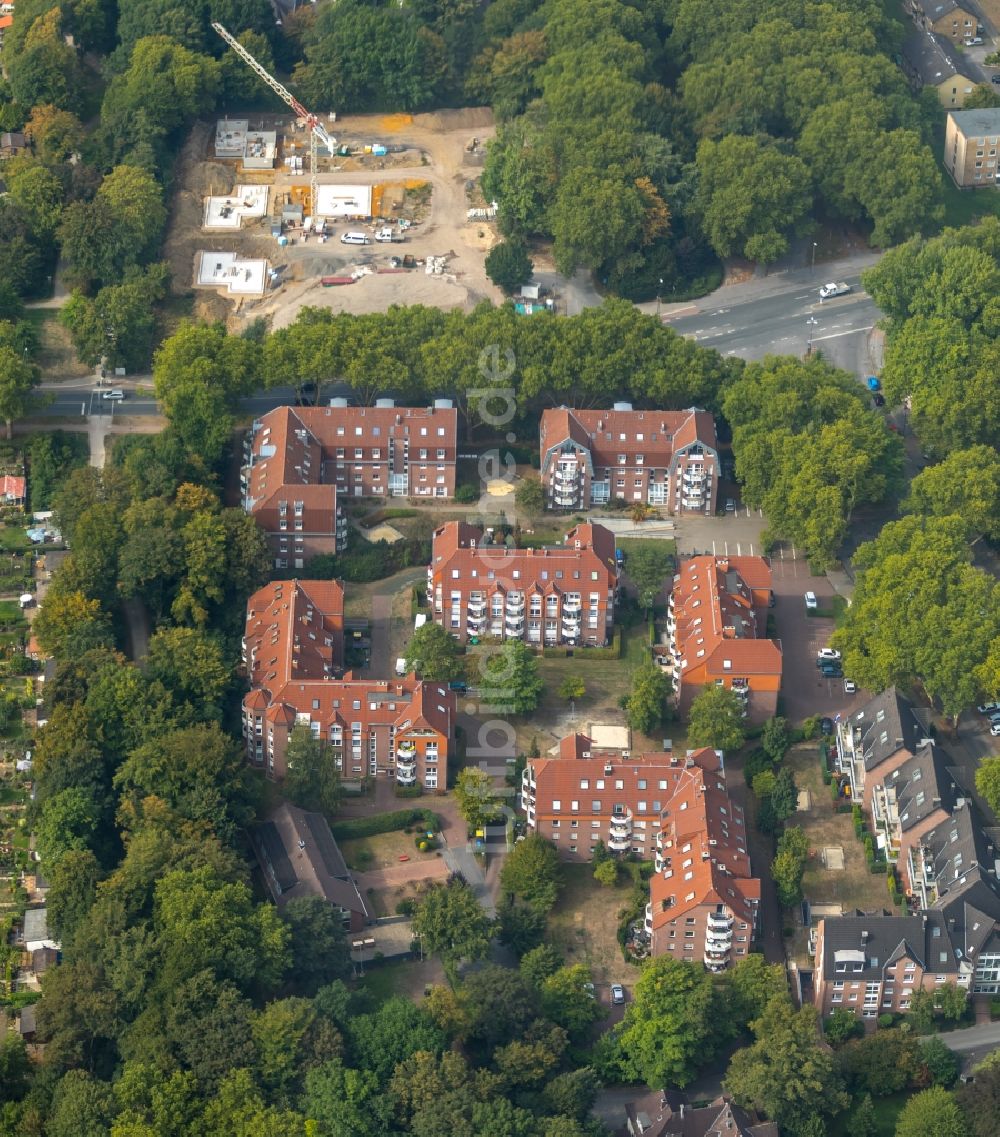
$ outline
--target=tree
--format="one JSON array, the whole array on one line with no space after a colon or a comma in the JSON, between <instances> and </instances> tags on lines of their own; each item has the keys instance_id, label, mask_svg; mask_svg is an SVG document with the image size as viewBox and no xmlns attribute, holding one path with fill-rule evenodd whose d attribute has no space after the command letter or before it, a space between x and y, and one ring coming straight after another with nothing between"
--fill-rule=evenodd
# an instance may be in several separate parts
<instances>
[{"instance_id":1,"label":"tree","mask_svg":"<svg viewBox=\"0 0 1000 1137\"><path fill-rule=\"evenodd\" d=\"M553 843L535 833L531 833L517 843L504 862L500 875L500 885L505 892L542 911L548 911L555 905L563 880L563 875L558 853Z\"/></svg>"},{"instance_id":2,"label":"tree","mask_svg":"<svg viewBox=\"0 0 1000 1137\"><path fill-rule=\"evenodd\" d=\"M56 164L64 162L81 149L85 134L83 125L77 115L67 110L62 110L50 104L39 104L32 107L31 115L25 126L25 134L31 138L36 156L48 164Z\"/></svg>"},{"instance_id":3,"label":"tree","mask_svg":"<svg viewBox=\"0 0 1000 1137\"><path fill-rule=\"evenodd\" d=\"M148 267L144 273L133 271L122 284L103 287L92 300L80 292L74 292L59 315L60 322L70 331L78 358L92 366L102 363L108 368L124 367L129 371L143 371L149 367L155 323L154 305L166 294L167 274L165 266L159 264Z\"/></svg>"},{"instance_id":4,"label":"tree","mask_svg":"<svg viewBox=\"0 0 1000 1137\"><path fill-rule=\"evenodd\" d=\"M992 447L982 445L963 450L955 450L934 465L925 467L911 482L907 510L917 514L940 516L956 514L967 523L970 540L983 535L993 538L1000 536L1000 458ZM973 468L977 471L975 479L957 478L957 470Z\"/></svg>"},{"instance_id":5,"label":"tree","mask_svg":"<svg viewBox=\"0 0 1000 1137\"><path fill-rule=\"evenodd\" d=\"M308 726L300 725L293 728L286 749L285 759L287 768L284 780L285 791L294 803L305 809L322 811L330 818L335 813L341 798L341 783L335 752L326 740L313 736Z\"/></svg>"},{"instance_id":6,"label":"tree","mask_svg":"<svg viewBox=\"0 0 1000 1137\"><path fill-rule=\"evenodd\" d=\"M501 901L498 905L498 939L517 955L523 956L542 944L546 933L546 914L539 910L521 905Z\"/></svg>"},{"instance_id":7,"label":"tree","mask_svg":"<svg viewBox=\"0 0 1000 1137\"><path fill-rule=\"evenodd\" d=\"M683 1087L695 1077L699 1069L713 1058L726 1037L727 1019L722 1006L720 990L701 966L667 957L657 957L647 963L634 989L633 999L615 1038L623 1070L628 1077L643 1081L651 1087L662 1087L667 1084Z\"/></svg>"},{"instance_id":8,"label":"tree","mask_svg":"<svg viewBox=\"0 0 1000 1137\"><path fill-rule=\"evenodd\" d=\"M480 829L489 822L497 818L500 812L500 798L491 776L484 771L474 767L466 767L459 771L453 792L458 809L470 830Z\"/></svg>"},{"instance_id":9,"label":"tree","mask_svg":"<svg viewBox=\"0 0 1000 1137\"><path fill-rule=\"evenodd\" d=\"M181 818L194 822L205 822L222 841L235 843L241 830L253 818L256 793L251 773L247 768L240 747L213 722L172 731L151 739L131 752L114 777L114 785L121 795L120 820L125 828L134 828L136 816L141 816L141 800L148 796L160 798Z\"/></svg>"},{"instance_id":10,"label":"tree","mask_svg":"<svg viewBox=\"0 0 1000 1137\"><path fill-rule=\"evenodd\" d=\"M1000 1068L994 1060L1000 1051L996 1051L976 1068L974 1080L960 1085L956 1091L956 1097L966 1119L967 1131L971 1137L993 1137L1000 1126Z\"/></svg>"},{"instance_id":11,"label":"tree","mask_svg":"<svg viewBox=\"0 0 1000 1137\"><path fill-rule=\"evenodd\" d=\"M808 858L808 839L802 829L797 826L785 830L778 842L777 851L771 867L780 903L786 907L792 907L801 901L801 884Z\"/></svg>"},{"instance_id":12,"label":"tree","mask_svg":"<svg viewBox=\"0 0 1000 1137\"><path fill-rule=\"evenodd\" d=\"M542 1005L544 1016L564 1029L574 1038L583 1038L592 1024L600 1020L605 1013L593 995L591 970L583 964L574 964L561 968L545 980L542 986Z\"/></svg>"},{"instance_id":13,"label":"tree","mask_svg":"<svg viewBox=\"0 0 1000 1137\"><path fill-rule=\"evenodd\" d=\"M733 1001L732 1016L741 1028L761 1017L772 999L787 995L787 982L784 970L780 965L767 963L765 957L756 953L751 953L738 961L725 975L727 992Z\"/></svg>"},{"instance_id":14,"label":"tree","mask_svg":"<svg viewBox=\"0 0 1000 1137\"><path fill-rule=\"evenodd\" d=\"M353 971L342 920L337 910L322 898L313 896L291 898L281 911L282 918L289 925L291 958L289 973L293 987L299 993L306 996L314 996L319 988L338 979L347 979Z\"/></svg>"},{"instance_id":15,"label":"tree","mask_svg":"<svg viewBox=\"0 0 1000 1137\"><path fill-rule=\"evenodd\" d=\"M560 684L559 693L560 697L572 703L584 696L586 692L586 687L583 679L576 675L567 675Z\"/></svg>"},{"instance_id":16,"label":"tree","mask_svg":"<svg viewBox=\"0 0 1000 1137\"><path fill-rule=\"evenodd\" d=\"M878 1127L877 1116L871 1094L866 1094L851 1115L850 1124L850 1131L853 1137L878 1137Z\"/></svg>"},{"instance_id":17,"label":"tree","mask_svg":"<svg viewBox=\"0 0 1000 1137\"><path fill-rule=\"evenodd\" d=\"M86 917L95 899L96 887L102 875L96 858L90 849L67 851L49 871L49 889L46 899L49 926L55 936L67 947L71 944L74 932Z\"/></svg>"},{"instance_id":18,"label":"tree","mask_svg":"<svg viewBox=\"0 0 1000 1137\"><path fill-rule=\"evenodd\" d=\"M529 951L522 957L519 967L521 974L540 991L547 979L556 974L564 964L564 960L560 952L552 944L546 943L540 945Z\"/></svg>"},{"instance_id":19,"label":"tree","mask_svg":"<svg viewBox=\"0 0 1000 1137\"><path fill-rule=\"evenodd\" d=\"M438 1029L424 1010L405 997L396 996L386 1000L374 1013L352 1017L348 1026L351 1047L358 1065L365 1071L371 1071L382 1085L388 1083L396 1066L418 1052L437 1054L443 1050L446 1040L445 1035Z\"/></svg>"},{"instance_id":20,"label":"tree","mask_svg":"<svg viewBox=\"0 0 1000 1137\"><path fill-rule=\"evenodd\" d=\"M227 978L247 987L274 988L287 969L289 930L272 906L254 904L248 885L221 880L209 867L168 872L155 884L154 923L163 944L163 967L158 980L165 989L200 970L210 969L220 978Z\"/></svg>"},{"instance_id":21,"label":"tree","mask_svg":"<svg viewBox=\"0 0 1000 1137\"><path fill-rule=\"evenodd\" d=\"M36 843L45 871L50 872L66 854L73 850L82 851L88 849L95 840L104 819L103 805L92 788L67 788L56 793L43 804L36 828Z\"/></svg>"},{"instance_id":22,"label":"tree","mask_svg":"<svg viewBox=\"0 0 1000 1137\"><path fill-rule=\"evenodd\" d=\"M626 698L625 713L630 727L645 734L651 734L663 722L667 712L666 699L670 692L670 681L666 674L651 659L643 662L632 673L631 691Z\"/></svg>"},{"instance_id":23,"label":"tree","mask_svg":"<svg viewBox=\"0 0 1000 1137\"><path fill-rule=\"evenodd\" d=\"M413 918L413 933L421 938L424 951L440 954L445 965L452 968L462 959L476 960L485 958L489 947L491 925L472 889L463 881L453 880L444 885L437 885L428 891L418 906Z\"/></svg>"},{"instance_id":24,"label":"tree","mask_svg":"<svg viewBox=\"0 0 1000 1137\"><path fill-rule=\"evenodd\" d=\"M823 1023L824 1034L833 1046L843 1044L863 1032L863 1025L853 1009L838 1006Z\"/></svg>"},{"instance_id":25,"label":"tree","mask_svg":"<svg viewBox=\"0 0 1000 1137\"><path fill-rule=\"evenodd\" d=\"M844 1092L831 1055L823 1044L817 1028L817 1011L808 1005L796 1011L787 996L771 1000L760 1018L750 1024L757 1039L753 1045L737 1052L731 1061L723 1084L739 1104L756 1108L789 1132L799 1132L812 1118L829 1116L846 1107L849 1099Z\"/></svg>"},{"instance_id":26,"label":"tree","mask_svg":"<svg viewBox=\"0 0 1000 1137\"><path fill-rule=\"evenodd\" d=\"M970 93L966 95L962 105L964 109L995 108L1000 106L1000 98L991 84L976 84Z\"/></svg>"},{"instance_id":27,"label":"tree","mask_svg":"<svg viewBox=\"0 0 1000 1137\"><path fill-rule=\"evenodd\" d=\"M761 734L761 746L774 762L779 762L783 759L791 744L791 738L788 728L787 720L779 715L766 721L763 726Z\"/></svg>"},{"instance_id":28,"label":"tree","mask_svg":"<svg viewBox=\"0 0 1000 1137\"><path fill-rule=\"evenodd\" d=\"M469 1039L487 1049L504 1045L516 1039L523 1038L529 1027L539 1016L538 993L519 972L489 963L465 976L459 997L467 1018L467 1032Z\"/></svg>"},{"instance_id":29,"label":"tree","mask_svg":"<svg viewBox=\"0 0 1000 1137\"><path fill-rule=\"evenodd\" d=\"M63 204L64 194L63 186L58 177L52 171L41 165L23 165L8 176L8 192L13 203L19 207L31 230L40 237L51 240L57 227Z\"/></svg>"},{"instance_id":30,"label":"tree","mask_svg":"<svg viewBox=\"0 0 1000 1137\"><path fill-rule=\"evenodd\" d=\"M511 293L531 279L534 267L528 256L526 247L523 242L516 239L509 239L494 246L488 254L485 261L485 271L493 282L507 293Z\"/></svg>"},{"instance_id":31,"label":"tree","mask_svg":"<svg viewBox=\"0 0 1000 1137\"><path fill-rule=\"evenodd\" d=\"M885 1030L850 1041L837 1052L837 1064L851 1094L855 1097L868 1093L878 1097L900 1092L918 1075L919 1067L917 1039L912 1031L895 1028Z\"/></svg>"},{"instance_id":32,"label":"tree","mask_svg":"<svg viewBox=\"0 0 1000 1137\"><path fill-rule=\"evenodd\" d=\"M899 1116L895 1131L895 1137L965 1137L967 1131L964 1117L952 1094L943 1088L936 1086L919 1093L909 1099Z\"/></svg>"},{"instance_id":33,"label":"tree","mask_svg":"<svg viewBox=\"0 0 1000 1137\"><path fill-rule=\"evenodd\" d=\"M519 640L506 640L501 647L491 653L482 674L481 700L494 706L494 710L509 709L513 714L526 715L537 707L544 685L538 674L538 665L535 655L527 645Z\"/></svg>"},{"instance_id":34,"label":"tree","mask_svg":"<svg viewBox=\"0 0 1000 1137\"><path fill-rule=\"evenodd\" d=\"M30 362L9 346L0 346L0 418L6 423L8 440L12 437L14 420L24 417L31 406L31 393L40 381L40 370L34 363Z\"/></svg>"},{"instance_id":35,"label":"tree","mask_svg":"<svg viewBox=\"0 0 1000 1137\"><path fill-rule=\"evenodd\" d=\"M608 859L596 864L593 874L595 880L602 885L606 887L613 887L617 884L619 873L619 867L617 862L612 859Z\"/></svg>"},{"instance_id":36,"label":"tree","mask_svg":"<svg viewBox=\"0 0 1000 1137\"><path fill-rule=\"evenodd\" d=\"M670 580L674 567L674 558L665 545L658 541L650 539L635 543L635 548L629 552L626 573L627 577L636 588L640 604L649 612L666 584Z\"/></svg>"},{"instance_id":37,"label":"tree","mask_svg":"<svg viewBox=\"0 0 1000 1137\"><path fill-rule=\"evenodd\" d=\"M936 1035L921 1041L919 1049L919 1059L927 1069L934 1085L950 1089L957 1080L961 1064L956 1054Z\"/></svg>"},{"instance_id":38,"label":"tree","mask_svg":"<svg viewBox=\"0 0 1000 1137\"><path fill-rule=\"evenodd\" d=\"M463 671L457 643L443 626L429 621L415 631L407 646L405 657L407 672L417 672L423 679L437 682L446 682L458 679Z\"/></svg>"},{"instance_id":39,"label":"tree","mask_svg":"<svg viewBox=\"0 0 1000 1137\"><path fill-rule=\"evenodd\" d=\"M102 1137L107 1133L114 1114L113 1090L108 1083L95 1078L84 1070L69 1070L56 1085L45 1132L52 1137Z\"/></svg>"},{"instance_id":40,"label":"tree","mask_svg":"<svg viewBox=\"0 0 1000 1137\"><path fill-rule=\"evenodd\" d=\"M162 628L151 637L146 662L146 673L152 680L159 680L179 704L187 703L196 719L220 721L222 715L222 703L231 678L220 644L217 639L195 628Z\"/></svg>"},{"instance_id":41,"label":"tree","mask_svg":"<svg viewBox=\"0 0 1000 1137\"><path fill-rule=\"evenodd\" d=\"M527 475L520 480L515 490L515 502L519 509L523 511L530 517L534 517L542 513L545 507L545 497L541 481L537 476Z\"/></svg>"},{"instance_id":42,"label":"tree","mask_svg":"<svg viewBox=\"0 0 1000 1137\"><path fill-rule=\"evenodd\" d=\"M751 260L768 263L783 255L788 246L787 233L801 225L812 205L808 172L801 159L782 153L773 139L732 134L716 142L706 138L699 144L696 161L699 178L695 204L712 247L721 257L739 253Z\"/></svg>"},{"instance_id":43,"label":"tree","mask_svg":"<svg viewBox=\"0 0 1000 1137\"><path fill-rule=\"evenodd\" d=\"M688 740L691 747L710 747L727 751L739 749L746 740L742 702L738 695L731 689L708 684L692 701L689 714Z\"/></svg>"}]
</instances>

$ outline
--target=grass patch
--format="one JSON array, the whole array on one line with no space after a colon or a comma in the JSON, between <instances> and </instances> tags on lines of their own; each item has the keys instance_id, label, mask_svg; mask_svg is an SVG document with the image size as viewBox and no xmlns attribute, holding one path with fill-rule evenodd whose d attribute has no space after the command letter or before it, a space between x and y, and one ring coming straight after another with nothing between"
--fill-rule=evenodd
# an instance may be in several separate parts
<instances>
[{"instance_id":1,"label":"grass patch","mask_svg":"<svg viewBox=\"0 0 1000 1137\"><path fill-rule=\"evenodd\" d=\"M547 940L561 952L569 963L583 963L590 967L596 982L612 982L630 978L637 969L624 962L617 938L618 913L630 902L634 888L631 879L623 873L618 884L610 888L594 881L592 864L585 863L564 865L564 885L557 903L549 915Z\"/></svg>"},{"instance_id":2,"label":"grass patch","mask_svg":"<svg viewBox=\"0 0 1000 1137\"><path fill-rule=\"evenodd\" d=\"M406 961L382 963L374 966L367 964L364 976L359 982L359 988L366 993L377 1007L393 996L403 993L405 988L406 972L411 965Z\"/></svg>"},{"instance_id":3,"label":"grass patch","mask_svg":"<svg viewBox=\"0 0 1000 1137\"><path fill-rule=\"evenodd\" d=\"M15 552L25 552L31 547L31 543L23 529L15 526L6 525L0 528L0 550L10 553Z\"/></svg>"},{"instance_id":4,"label":"grass patch","mask_svg":"<svg viewBox=\"0 0 1000 1137\"><path fill-rule=\"evenodd\" d=\"M910 1097L909 1093L904 1091L890 1096L873 1099L876 1130L876 1137L894 1137L896 1125L899 1116ZM851 1111L839 1116L829 1123L829 1137L853 1137L851 1126Z\"/></svg>"}]
</instances>

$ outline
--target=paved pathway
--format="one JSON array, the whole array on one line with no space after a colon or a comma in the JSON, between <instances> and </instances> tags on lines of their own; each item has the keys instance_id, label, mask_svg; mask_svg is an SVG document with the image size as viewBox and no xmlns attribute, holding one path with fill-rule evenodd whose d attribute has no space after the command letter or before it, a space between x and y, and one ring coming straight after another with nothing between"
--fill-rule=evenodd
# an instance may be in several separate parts
<instances>
[{"instance_id":1,"label":"paved pathway","mask_svg":"<svg viewBox=\"0 0 1000 1137\"><path fill-rule=\"evenodd\" d=\"M1000 1022L991 1022L955 1031L942 1033L938 1036L951 1050L961 1053L981 1050L988 1052L1000 1046Z\"/></svg>"}]
</instances>

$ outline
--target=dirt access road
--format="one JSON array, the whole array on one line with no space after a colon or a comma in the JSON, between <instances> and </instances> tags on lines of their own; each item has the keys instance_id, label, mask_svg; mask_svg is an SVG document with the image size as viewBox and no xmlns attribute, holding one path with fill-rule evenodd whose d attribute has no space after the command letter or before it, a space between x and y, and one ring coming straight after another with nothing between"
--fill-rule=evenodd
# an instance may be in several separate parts
<instances>
[{"instance_id":1,"label":"dirt access road","mask_svg":"<svg viewBox=\"0 0 1000 1137\"><path fill-rule=\"evenodd\" d=\"M485 255L497 239L494 225L466 221L470 204L465 185L481 175L482 161L466 149L473 136L484 142L495 134L491 112L486 108L468 108L414 116L353 115L338 120L333 128L340 139L366 139L407 148L406 164L386 163L385 168L345 169L320 172L319 184L346 184L401 183L412 180L426 181L432 188L429 213L422 223L409 231L405 244L365 246L361 251L340 245L339 234L346 225L334 224L334 240L321 245L312 241L269 252L270 259L287 263L286 283L258 302L241 304L237 320L248 321L263 316L277 329L293 322L302 306L319 306L358 313L386 310L391 304L415 304L468 310L485 298L499 304L504 296L487 278L484 268ZM406 253L422 259L430 255L449 255L447 273L430 277L421 269L399 274L367 274L351 286L323 289L318 281L322 275L345 274L357 268L387 266L388 256ZM303 179L277 171L275 193Z\"/></svg>"}]
</instances>

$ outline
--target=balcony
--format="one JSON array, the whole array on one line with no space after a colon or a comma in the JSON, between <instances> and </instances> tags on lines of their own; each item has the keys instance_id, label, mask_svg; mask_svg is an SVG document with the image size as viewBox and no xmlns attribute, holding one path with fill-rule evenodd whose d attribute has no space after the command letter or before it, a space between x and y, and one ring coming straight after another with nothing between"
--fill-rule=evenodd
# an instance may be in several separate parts
<instances>
[{"instance_id":1,"label":"balcony","mask_svg":"<svg viewBox=\"0 0 1000 1137\"><path fill-rule=\"evenodd\" d=\"M624 812L613 816L610 822L610 833L613 838L620 835L631 836L632 828L633 815L630 809Z\"/></svg>"},{"instance_id":2,"label":"balcony","mask_svg":"<svg viewBox=\"0 0 1000 1137\"><path fill-rule=\"evenodd\" d=\"M486 601L481 599L469 599L467 606L470 617L473 615L478 616L485 613L486 605Z\"/></svg>"},{"instance_id":3,"label":"balcony","mask_svg":"<svg viewBox=\"0 0 1000 1137\"><path fill-rule=\"evenodd\" d=\"M578 483L580 474L578 468L574 467L570 469L557 468L554 474L553 481L557 487L563 487L574 486Z\"/></svg>"},{"instance_id":4,"label":"balcony","mask_svg":"<svg viewBox=\"0 0 1000 1137\"><path fill-rule=\"evenodd\" d=\"M718 933L731 932L734 921L732 916L725 913L710 913L708 917L707 925L709 932L714 932Z\"/></svg>"},{"instance_id":5,"label":"balcony","mask_svg":"<svg viewBox=\"0 0 1000 1137\"><path fill-rule=\"evenodd\" d=\"M563 601L563 611L564 615L579 614L582 608L582 601L579 599L570 599L568 598Z\"/></svg>"},{"instance_id":6,"label":"balcony","mask_svg":"<svg viewBox=\"0 0 1000 1137\"><path fill-rule=\"evenodd\" d=\"M608 841L607 846L612 852L625 852L631 847L631 835L621 837L611 836Z\"/></svg>"},{"instance_id":7,"label":"balcony","mask_svg":"<svg viewBox=\"0 0 1000 1137\"><path fill-rule=\"evenodd\" d=\"M525 621L523 617L515 617L513 618L508 616L505 622L505 634L508 636L519 636L523 634L525 627Z\"/></svg>"},{"instance_id":8,"label":"balcony","mask_svg":"<svg viewBox=\"0 0 1000 1137\"><path fill-rule=\"evenodd\" d=\"M711 952L706 948L703 957L703 963L707 970L713 973L718 973L727 969L730 961L730 955L729 951L722 953L715 953Z\"/></svg>"},{"instance_id":9,"label":"balcony","mask_svg":"<svg viewBox=\"0 0 1000 1137\"><path fill-rule=\"evenodd\" d=\"M397 758L408 758L416 753L416 748L415 743L411 740L406 740L398 743L396 749Z\"/></svg>"},{"instance_id":10,"label":"balcony","mask_svg":"<svg viewBox=\"0 0 1000 1137\"><path fill-rule=\"evenodd\" d=\"M397 784L404 786L411 786L415 784L417 780L416 771L416 766L408 767L404 767L397 765L396 774L396 778Z\"/></svg>"},{"instance_id":11,"label":"balcony","mask_svg":"<svg viewBox=\"0 0 1000 1137\"><path fill-rule=\"evenodd\" d=\"M653 930L652 913L652 904L648 903L645 908L644 925L644 929L647 934L651 935Z\"/></svg>"},{"instance_id":12,"label":"balcony","mask_svg":"<svg viewBox=\"0 0 1000 1137\"><path fill-rule=\"evenodd\" d=\"M524 612L525 604L523 597L514 597L508 596L506 603L506 609L508 617L513 614L520 614Z\"/></svg>"},{"instance_id":13,"label":"balcony","mask_svg":"<svg viewBox=\"0 0 1000 1137\"><path fill-rule=\"evenodd\" d=\"M556 492L553 497L553 501L556 506L560 508L568 508L576 506L580 500L579 492L568 494Z\"/></svg>"}]
</instances>

